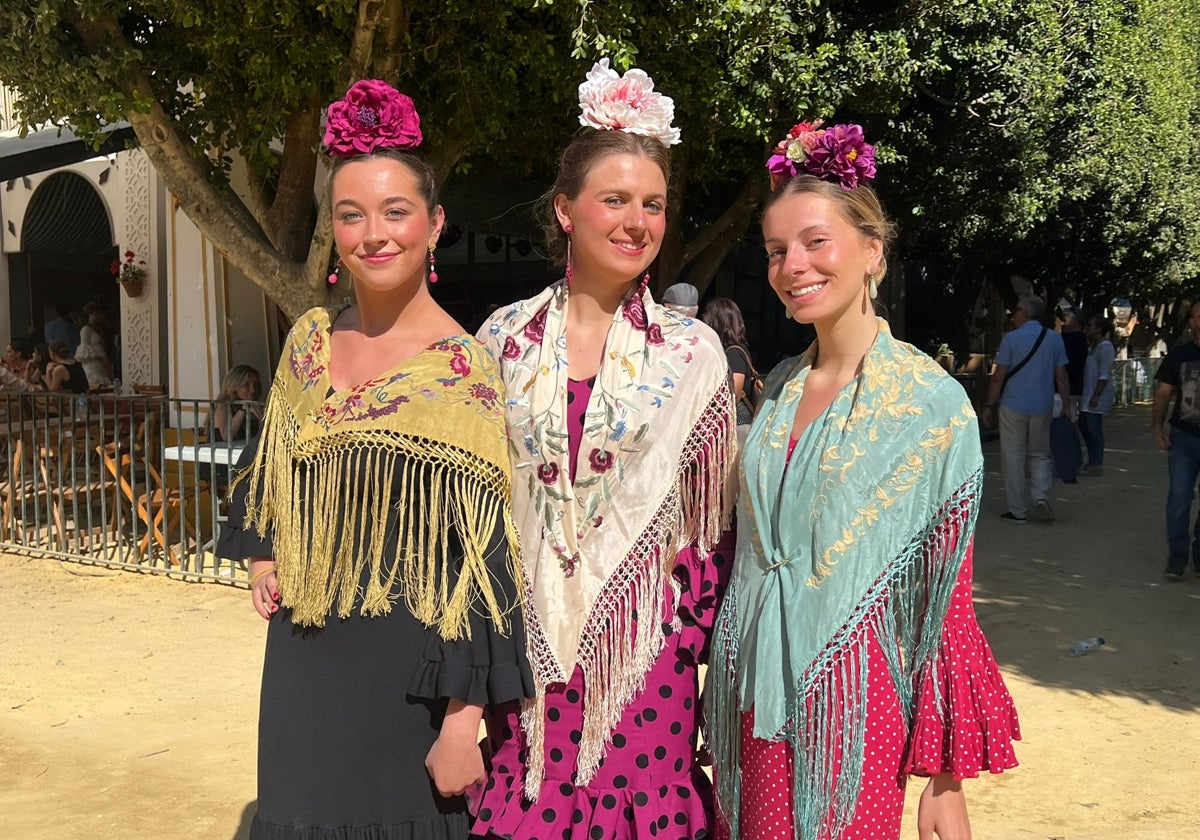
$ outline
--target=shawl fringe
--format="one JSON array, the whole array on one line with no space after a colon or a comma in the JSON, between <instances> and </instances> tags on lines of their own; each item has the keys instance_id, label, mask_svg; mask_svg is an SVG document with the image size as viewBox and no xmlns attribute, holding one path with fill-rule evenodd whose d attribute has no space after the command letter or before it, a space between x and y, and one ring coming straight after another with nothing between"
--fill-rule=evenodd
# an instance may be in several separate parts
<instances>
[{"instance_id":1,"label":"shawl fringe","mask_svg":"<svg viewBox=\"0 0 1200 840\"><path fill-rule=\"evenodd\" d=\"M793 805L796 840L835 840L853 817L861 786L869 677L867 644L872 630L879 639L910 730L923 679L932 680L940 715L944 710L936 655L944 621L977 517L983 471L978 471L947 499L932 520L893 560L789 694L787 724L769 740L790 742L794 750ZM733 837L740 836L741 771L741 707L735 675L739 659L736 586L727 592L722 617L714 634L714 666L708 692L709 743L718 767L716 790L717 806ZM900 641L900 650L886 641L894 638Z\"/></svg>"},{"instance_id":2,"label":"shawl fringe","mask_svg":"<svg viewBox=\"0 0 1200 840\"><path fill-rule=\"evenodd\" d=\"M502 632L508 632L507 614L515 605L501 604L487 567L488 544L498 519L502 519L510 553L510 572L519 580L517 536L508 503L510 484L504 470L457 446L381 429L360 429L305 442L300 441L301 420L292 413L285 390L277 380L267 406L262 440L253 467L240 480L249 481L246 523L263 535L272 530L280 592L296 623L321 627L331 613L346 619L352 610L364 573L368 573L360 611L363 616L386 615L401 593L413 616L448 640L470 638L469 616L477 603ZM389 514L396 515L396 555L384 557ZM398 484L399 502L392 509L390 500ZM369 536L356 549L354 534Z\"/></svg>"},{"instance_id":3,"label":"shawl fringe","mask_svg":"<svg viewBox=\"0 0 1200 840\"><path fill-rule=\"evenodd\" d=\"M574 784L585 787L593 778L628 704L644 689L646 675L662 652L666 638L661 617L666 609L666 588L671 586L671 605L678 603L679 587L671 574L676 554L689 544L710 552L731 520L734 494L727 476L736 460L737 444L733 397L727 385L722 385L691 431L682 452L677 481L623 561L610 576L582 631L578 661L584 675L583 722ZM525 799L536 801L545 776L545 705L543 690L535 700L525 702L520 719L529 746L524 788ZM679 632L681 623L673 608L672 631Z\"/></svg>"}]
</instances>

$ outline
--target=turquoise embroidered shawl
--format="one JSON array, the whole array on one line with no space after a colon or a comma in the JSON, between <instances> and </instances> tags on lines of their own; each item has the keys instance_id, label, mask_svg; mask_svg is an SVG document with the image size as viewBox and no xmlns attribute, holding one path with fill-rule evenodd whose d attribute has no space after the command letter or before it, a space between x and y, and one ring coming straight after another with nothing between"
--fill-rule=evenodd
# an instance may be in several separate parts
<instances>
[{"instance_id":1,"label":"turquoise embroidered shawl","mask_svg":"<svg viewBox=\"0 0 1200 840\"><path fill-rule=\"evenodd\" d=\"M881 319L878 336L864 358L861 373L836 395L828 409L804 430L789 461L787 454L794 414L818 348L779 365L769 377L743 453L735 573L715 631L708 704L721 810L738 837L740 713L754 708L754 737L792 743L796 757L793 784L797 839L831 837L852 817L861 777L867 684L867 630L874 628L910 723L918 676L934 667L943 619L973 530L980 491L982 458L975 414L962 388L926 355L893 337Z\"/></svg>"}]
</instances>

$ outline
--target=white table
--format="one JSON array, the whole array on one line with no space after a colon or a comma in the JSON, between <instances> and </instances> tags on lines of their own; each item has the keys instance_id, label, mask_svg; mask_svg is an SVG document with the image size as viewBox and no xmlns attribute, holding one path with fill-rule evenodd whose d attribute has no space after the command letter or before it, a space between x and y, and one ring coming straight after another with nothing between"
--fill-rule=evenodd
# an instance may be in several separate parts
<instances>
[{"instance_id":1,"label":"white table","mask_svg":"<svg viewBox=\"0 0 1200 840\"><path fill-rule=\"evenodd\" d=\"M164 459L168 460L201 463L212 465L233 466L246 446L243 442L233 443L218 442L212 443L171 446L164 448Z\"/></svg>"}]
</instances>

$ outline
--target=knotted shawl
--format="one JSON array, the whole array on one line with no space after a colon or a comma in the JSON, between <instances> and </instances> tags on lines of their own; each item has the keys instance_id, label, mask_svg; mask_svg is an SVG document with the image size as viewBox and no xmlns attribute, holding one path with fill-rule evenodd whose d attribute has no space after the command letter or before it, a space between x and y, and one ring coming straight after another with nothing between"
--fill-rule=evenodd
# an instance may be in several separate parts
<instances>
[{"instance_id":1,"label":"knotted shawl","mask_svg":"<svg viewBox=\"0 0 1200 840\"><path fill-rule=\"evenodd\" d=\"M789 464L787 454L794 414L818 349L815 344L801 356L783 363L770 376L743 455L734 578L717 621L708 694L710 737L717 763L718 802L736 837L740 798L739 745L742 712L754 708L754 737L792 743L795 753L793 788L797 839L832 838L853 816L861 781L868 679L867 630L876 632L909 724L913 718L917 675L934 673L942 624L974 527L981 485L982 459L975 415L962 388L927 355L893 338L881 319L878 336L864 358L861 372L801 434Z\"/></svg>"},{"instance_id":2,"label":"knotted shawl","mask_svg":"<svg viewBox=\"0 0 1200 840\"><path fill-rule=\"evenodd\" d=\"M448 640L470 637L469 613L483 610L503 630L506 608L498 599L485 561L489 539L502 521L514 564L519 553L509 503L511 482L503 422L502 390L492 356L470 336L447 337L375 379L349 389L332 392L328 370L331 321L337 311L317 307L303 315L291 331L270 390L261 441L248 477L247 527L254 524L262 536L271 528L280 592L296 623L323 626L330 613L346 618L361 593L363 616L385 615L400 596L416 618ZM387 543L394 542L395 552L384 555Z\"/></svg>"},{"instance_id":3,"label":"knotted shawl","mask_svg":"<svg viewBox=\"0 0 1200 840\"><path fill-rule=\"evenodd\" d=\"M664 647L663 612L668 589L678 595L671 573L677 552L690 544L709 551L728 522L733 492L727 477L736 452L735 416L726 361L718 338L706 325L656 305L646 290L633 289L614 316L586 414L574 486L571 482L567 425L568 362L565 330L569 297L565 282L558 282L535 297L498 311L478 332L499 360L506 391L506 415L514 480L513 506L521 542L525 588L523 608L538 696L522 710L522 726L530 748L525 784L526 797L535 800L544 772L544 704L547 685L568 682L577 664L584 672L583 723L576 780L581 787L591 780L626 706L644 686L645 676Z\"/></svg>"}]
</instances>

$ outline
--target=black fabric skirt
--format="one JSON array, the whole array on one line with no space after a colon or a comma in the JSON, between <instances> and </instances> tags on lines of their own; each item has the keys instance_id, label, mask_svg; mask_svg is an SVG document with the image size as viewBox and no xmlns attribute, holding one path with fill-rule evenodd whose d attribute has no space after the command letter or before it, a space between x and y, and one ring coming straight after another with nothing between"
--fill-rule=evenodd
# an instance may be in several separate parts
<instances>
[{"instance_id":1,"label":"black fabric skirt","mask_svg":"<svg viewBox=\"0 0 1200 840\"><path fill-rule=\"evenodd\" d=\"M468 836L470 821L464 797L443 798L434 789L423 762L437 736L447 701L421 699L408 694L415 673L420 672L428 634L400 602L386 617L370 619L355 615L345 621L331 617L324 629L297 627L290 622L290 611L282 607L269 628L262 685L259 734L258 811L251 829L251 840L457 840Z\"/></svg>"}]
</instances>

